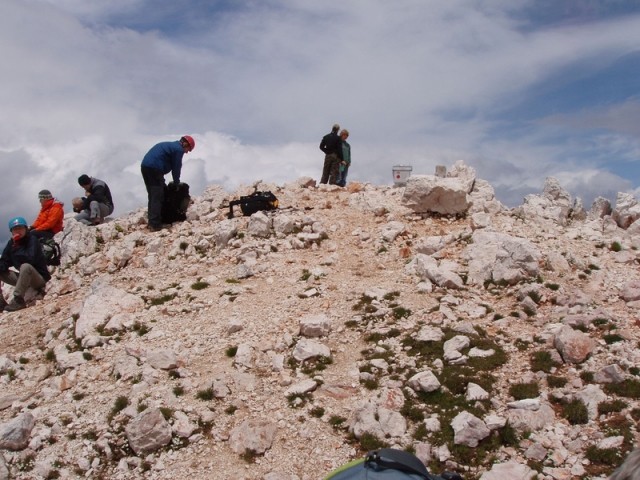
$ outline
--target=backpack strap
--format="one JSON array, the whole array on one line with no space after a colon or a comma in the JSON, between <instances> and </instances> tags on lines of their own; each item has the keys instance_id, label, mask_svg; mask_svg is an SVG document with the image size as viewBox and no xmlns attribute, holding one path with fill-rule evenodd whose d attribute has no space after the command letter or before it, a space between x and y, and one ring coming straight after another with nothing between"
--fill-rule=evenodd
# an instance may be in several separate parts
<instances>
[{"instance_id":1,"label":"backpack strap","mask_svg":"<svg viewBox=\"0 0 640 480\"><path fill-rule=\"evenodd\" d=\"M424 465L418 458L408 452L392 449L379 449L381 450L372 451L368 453L365 459L365 466L371 466L376 465L372 468L387 469L393 469L417 475L424 479L429 480L432 478Z\"/></svg>"}]
</instances>

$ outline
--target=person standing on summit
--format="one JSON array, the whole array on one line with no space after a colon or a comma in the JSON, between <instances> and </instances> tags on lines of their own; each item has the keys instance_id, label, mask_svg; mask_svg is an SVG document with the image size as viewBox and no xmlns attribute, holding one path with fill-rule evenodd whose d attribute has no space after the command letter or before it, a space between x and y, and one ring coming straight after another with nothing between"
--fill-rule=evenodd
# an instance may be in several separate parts
<instances>
[{"instance_id":1,"label":"person standing on summit","mask_svg":"<svg viewBox=\"0 0 640 480\"><path fill-rule=\"evenodd\" d=\"M164 200L165 183L164 176L171 171L175 187L179 185L182 165L182 159L184 154L192 151L195 147L195 141L190 135L184 135L177 141L170 141L158 143L151 148L144 157L141 164L141 171L148 195L148 229L155 232L160 230L164 227L161 217L162 207Z\"/></svg>"},{"instance_id":2,"label":"person standing on summit","mask_svg":"<svg viewBox=\"0 0 640 480\"><path fill-rule=\"evenodd\" d=\"M337 135L340 128L339 124L334 124L330 133L323 137L319 147L325 154L325 158L323 167L322 176L320 182L322 184L337 184L339 173L339 168L342 161L342 151L341 138Z\"/></svg>"}]
</instances>

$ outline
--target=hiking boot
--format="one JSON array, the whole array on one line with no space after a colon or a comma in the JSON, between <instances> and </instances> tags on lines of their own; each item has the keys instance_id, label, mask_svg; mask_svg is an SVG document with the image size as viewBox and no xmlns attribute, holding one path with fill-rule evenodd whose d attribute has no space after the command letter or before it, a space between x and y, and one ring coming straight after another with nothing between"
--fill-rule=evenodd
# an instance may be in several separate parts
<instances>
[{"instance_id":1,"label":"hiking boot","mask_svg":"<svg viewBox=\"0 0 640 480\"><path fill-rule=\"evenodd\" d=\"M7 303L3 296L0 296L0 312L4 311L4 310L7 305Z\"/></svg>"},{"instance_id":2,"label":"hiking boot","mask_svg":"<svg viewBox=\"0 0 640 480\"><path fill-rule=\"evenodd\" d=\"M90 219L91 225L98 225L102 223L102 219L98 217L95 217Z\"/></svg>"},{"instance_id":3,"label":"hiking boot","mask_svg":"<svg viewBox=\"0 0 640 480\"><path fill-rule=\"evenodd\" d=\"M10 303L4 308L4 311L11 312L19 310L26 308L26 304L23 298L18 296L14 296Z\"/></svg>"},{"instance_id":4,"label":"hiking boot","mask_svg":"<svg viewBox=\"0 0 640 480\"><path fill-rule=\"evenodd\" d=\"M148 230L152 232L157 232L161 230L166 229L171 227L171 224L162 224L160 225L148 225Z\"/></svg>"}]
</instances>

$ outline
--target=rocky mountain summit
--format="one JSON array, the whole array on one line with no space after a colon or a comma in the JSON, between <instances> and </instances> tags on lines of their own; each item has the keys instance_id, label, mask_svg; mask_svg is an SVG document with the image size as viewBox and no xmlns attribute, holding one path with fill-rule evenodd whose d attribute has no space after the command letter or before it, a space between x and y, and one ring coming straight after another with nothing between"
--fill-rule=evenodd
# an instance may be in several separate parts
<instances>
[{"instance_id":1,"label":"rocky mountain summit","mask_svg":"<svg viewBox=\"0 0 640 480\"><path fill-rule=\"evenodd\" d=\"M57 238L64 253L43 298L33 296L29 309L0 315L0 479L100 478L314 480L371 449L388 445L412 451L435 473L452 469L468 479L605 479L638 442L640 411L640 292L639 255L640 205L631 195L619 194L614 205L599 197L588 211L549 177L540 195L528 195L521 206L509 210L494 198L493 188L460 162L444 175L415 175L402 188L351 183L345 188L321 185L306 177L282 186L255 184L256 189L274 191L280 202L279 210L228 219L228 201L253 190L246 186L231 194L214 185L192 201L186 221L154 234L146 230L143 209L91 228L69 219Z\"/></svg>"}]
</instances>

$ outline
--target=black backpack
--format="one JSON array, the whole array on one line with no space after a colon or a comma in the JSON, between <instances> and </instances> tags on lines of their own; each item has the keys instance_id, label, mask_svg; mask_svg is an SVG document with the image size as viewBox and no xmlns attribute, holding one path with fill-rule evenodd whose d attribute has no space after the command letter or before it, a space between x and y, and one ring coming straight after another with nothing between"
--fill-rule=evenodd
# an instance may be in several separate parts
<instances>
[{"instance_id":1,"label":"black backpack","mask_svg":"<svg viewBox=\"0 0 640 480\"><path fill-rule=\"evenodd\" d=\"M429 474L423 463L414 455L405 451L386 448L367 453L367 457L349 463L329 474L324 480L373 480L377 479L394 480L463 480L458 474L446 472L439 476Z\"/></svg>"},{"instance_id":2,"label":"black backpack","mask_svg":"<svg viewBox=\"0 0 640 480\"><path fill-rule=\"evenodd\" d=\"M191 198L189 194L189 185L182 182L176 186L173 181L165 186L164 199L161 212L161 218L163 223L172 223L186 220L186 213L190 204Z\"/></svg>"},{"instance_id":3,"label":"black backpack","mask_svg":"<svg viewBox=\"0 0 640 480\"><path fill-rule=\"evenodd\" d=\"M229 211L228 218L233 218L233 208L235 205L239 205L244 216L249 216L258 211L266 211L273 210L278 208L278 198L270 191L261 192L257 191L247 196L241 196L240 199L229 202Z\"/></svg>"},{"instance_id":4,"label":"black backpack","mask_svg":"<svg viewBox=\"0 0 640 480\"><path fill-rule=\"evenodd\" d=\"M39 238L42 250L46 259L47 265L52 266L59 266L61 257L61 249L59 245L56 241L52 239Z\"/></svg>"}]
</instances>

